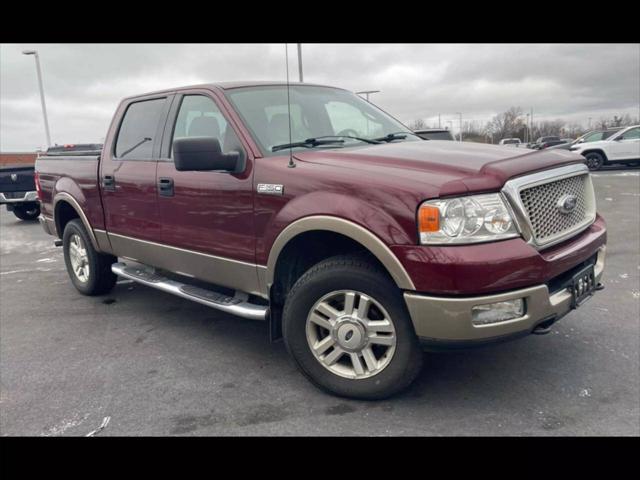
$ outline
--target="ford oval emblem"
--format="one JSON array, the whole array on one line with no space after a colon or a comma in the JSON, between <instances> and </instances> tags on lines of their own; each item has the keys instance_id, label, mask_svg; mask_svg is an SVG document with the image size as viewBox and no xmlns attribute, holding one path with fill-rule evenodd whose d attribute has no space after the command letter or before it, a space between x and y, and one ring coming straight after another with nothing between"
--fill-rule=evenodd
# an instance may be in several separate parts
<instances>
[{"instance_id":1,"label":"ford oval emblem","mask_svg":"<svg viewBox=\"0 0 640 480\"><path fill-rule=\"evenodd\" d=\"M11 180L14 182L16 182L18 179L18 175L16 173L12 173L10 176Z\"/></svg>"},{"instance_id":2,"label":"ford oval emblem","mask_svg":"<svg viewBox=\"0 0 640 480\"><path fill-rule=\"evenodd\" d=\"M577 197L574 195L563 195L558 201L556 205L560 212L564 214L568 214L572 212L575 208L577 204Z\"/></svg>"}]
</instances>

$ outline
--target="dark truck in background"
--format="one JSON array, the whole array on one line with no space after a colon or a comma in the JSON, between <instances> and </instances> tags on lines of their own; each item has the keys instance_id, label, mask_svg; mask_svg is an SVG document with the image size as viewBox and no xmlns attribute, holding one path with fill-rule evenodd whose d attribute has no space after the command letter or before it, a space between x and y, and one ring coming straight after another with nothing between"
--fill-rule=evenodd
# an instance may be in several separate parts
<instances>
[{"instance_id":1,"label":"dark truck in background","mask_svg":"<svg viewBox=\"0 0 640 480\"><path fill-rule=\"evenodd\" d=\"M38 200L34 178L34 165L12 165L0 166L0 205L5 205L8 211L13 212L16 217L22 220L36 220L40 214L40 208Z\"/></svg>"},{"instance_id":2,"label":"dark truck in background","mask_svg":"<svg viewBox=\"0 0 640 480\"><path fill-rule=\"evenodd\" d=\"M582 157L569 151L531 151L473 143L424 141L389 115L347 90L316 85L257 82L212 84L174 89L123 99L113 118L102 151L76 155L46 155L36 160L43 229L61 241L70 281L84 295L104 294L115 286L117 275L243 318L268 321L272 339L282 338L296 365L315 385L339 395L371 399L387 397L409 385L419 373L423 357L421 350L471 346L549 331L554 322L581 305L599 289L605 262L606 226L596 211L594 187Z\"/></svg>"}]
</instances>

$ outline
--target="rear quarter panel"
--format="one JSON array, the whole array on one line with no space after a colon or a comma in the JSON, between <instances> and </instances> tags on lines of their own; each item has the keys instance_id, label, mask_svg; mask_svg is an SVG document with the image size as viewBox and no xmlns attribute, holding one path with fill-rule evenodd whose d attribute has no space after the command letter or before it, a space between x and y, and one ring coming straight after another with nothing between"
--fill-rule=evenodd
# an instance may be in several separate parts
<instances>
[{"instance_id":1,"label":"rear quarter panel","mask_svg":"<svg viewBox=\"0 0 640 480\"><path fill-rule=\"evenodd\" d=\"M43 215L54 217L54 203L56 196L60 193L68 193L77 201L94 229L104 229L104 219L99 187L97 182L98 168L98 156L50 157L39 157L36 166L42 191L42 203L41 208Z\"/></svg>"}]
</instances>

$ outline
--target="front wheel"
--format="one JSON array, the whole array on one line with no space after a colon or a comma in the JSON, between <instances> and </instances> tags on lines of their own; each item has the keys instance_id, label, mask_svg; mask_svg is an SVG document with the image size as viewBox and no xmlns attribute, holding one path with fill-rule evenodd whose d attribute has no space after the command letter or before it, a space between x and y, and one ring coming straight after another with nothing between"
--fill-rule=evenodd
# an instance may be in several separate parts
<instances>
[{"instance_id":1,"label":"front wheel","mask_svg":"<svg viewBox=\"0 0 640 480\"><path fill-rule=\"evenodd\" d=\"M28 221L37 219L40 214L40 207L38 203L31 204L25 204L13 207L13 212L16 217L22 220L26 220Z\"/></svg>"},{"instance_id":2,"label":"front wheel","mask_svg":"<svg viewBox=\"0 0 640 480\"><path fill-rule=\"evenodd\" d=\"M283 335L287 349L300 369L316 386L341 396L363 399L379 399L389 397L410 385L420 371L422 363L422 353L400 290L388 276L373 264L356 256L336 256L321 262L305 273L296 283L287 297L283 312Z\"/></svg>"},{"instance_id":3,"label":"front wheel","mask_svg":"<svg viewBox=\"0 0 640 480\"><path fill-rule=\"evenodd\" d=\"M66 224L63 235L63 249L65 262L68 274L72 282L78 291L85 295L97 295L109 292L116 283L117 277L111 270L111 265L118 260L115 256L99 253L94 248L82 222L78 219L73 219Z\"/></svg>"},{"instance_id":4,"label":"front wheel","mask_svg":"<svg viewBox=\"0 0 640 480\"><path fill-rule=\"evenodd\" d=\"M590 152L585 155L585 162L589 170L596 171L600 169L604 164L605 160L603 155L597 152Z\"/></svg>"}]
</instances>

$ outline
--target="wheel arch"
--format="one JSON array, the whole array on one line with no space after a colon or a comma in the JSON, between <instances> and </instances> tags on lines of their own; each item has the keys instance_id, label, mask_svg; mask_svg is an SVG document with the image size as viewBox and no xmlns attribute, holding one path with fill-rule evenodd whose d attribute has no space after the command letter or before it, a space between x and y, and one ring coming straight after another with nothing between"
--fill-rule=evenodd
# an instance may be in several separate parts
<instances>
[{"instance_id":1,"label":"wheel arch","mask_svg":"<svg viewBox=\"0 0 640 480\"><path fill-rule=\"evenodd\" d=\"M353 222L337 217L320 215L302 218L288 225L278 236L271 247L266 268L263 276L264 288L267 292L271 290L284 257L282 254L288 252L288 248L306 235L315 234L329 235L334 234L336 239L343 238L354 245L358 245L375 259L387 272L399 288L406 290L415 290L414 284L403 266L398 259L384 242L369 230Z\"/></svg>"},{"instance_id":2,"label":"wheel arch","mask_svg":"<svg viewBox=\"0 0 640 480\"><path fill-rule=\"evenodd\" d=\"M590 153L597 153L603 156L604 161L607 162L608 158L604 150L600 148L589 148L591 149L587 149L582 152L581 153L582 156L586 158L586 155Z\"/></svg>"},{"instance_id":3,"label":"wheel arch","mask_svg":"<svg viewBox=\"0 0 640 480\"><path fill-rule=\"evenodd\" d=\"M53 203L54 224L57 236L61 239L64 232L64 228L68 222L75 218L79 218L82 222L91 240L92 244L96 251L100 251L98 243L90 223L77 201L69 194L65 192L60 192L55 195Z\"/></svg>"}]
</instances>

